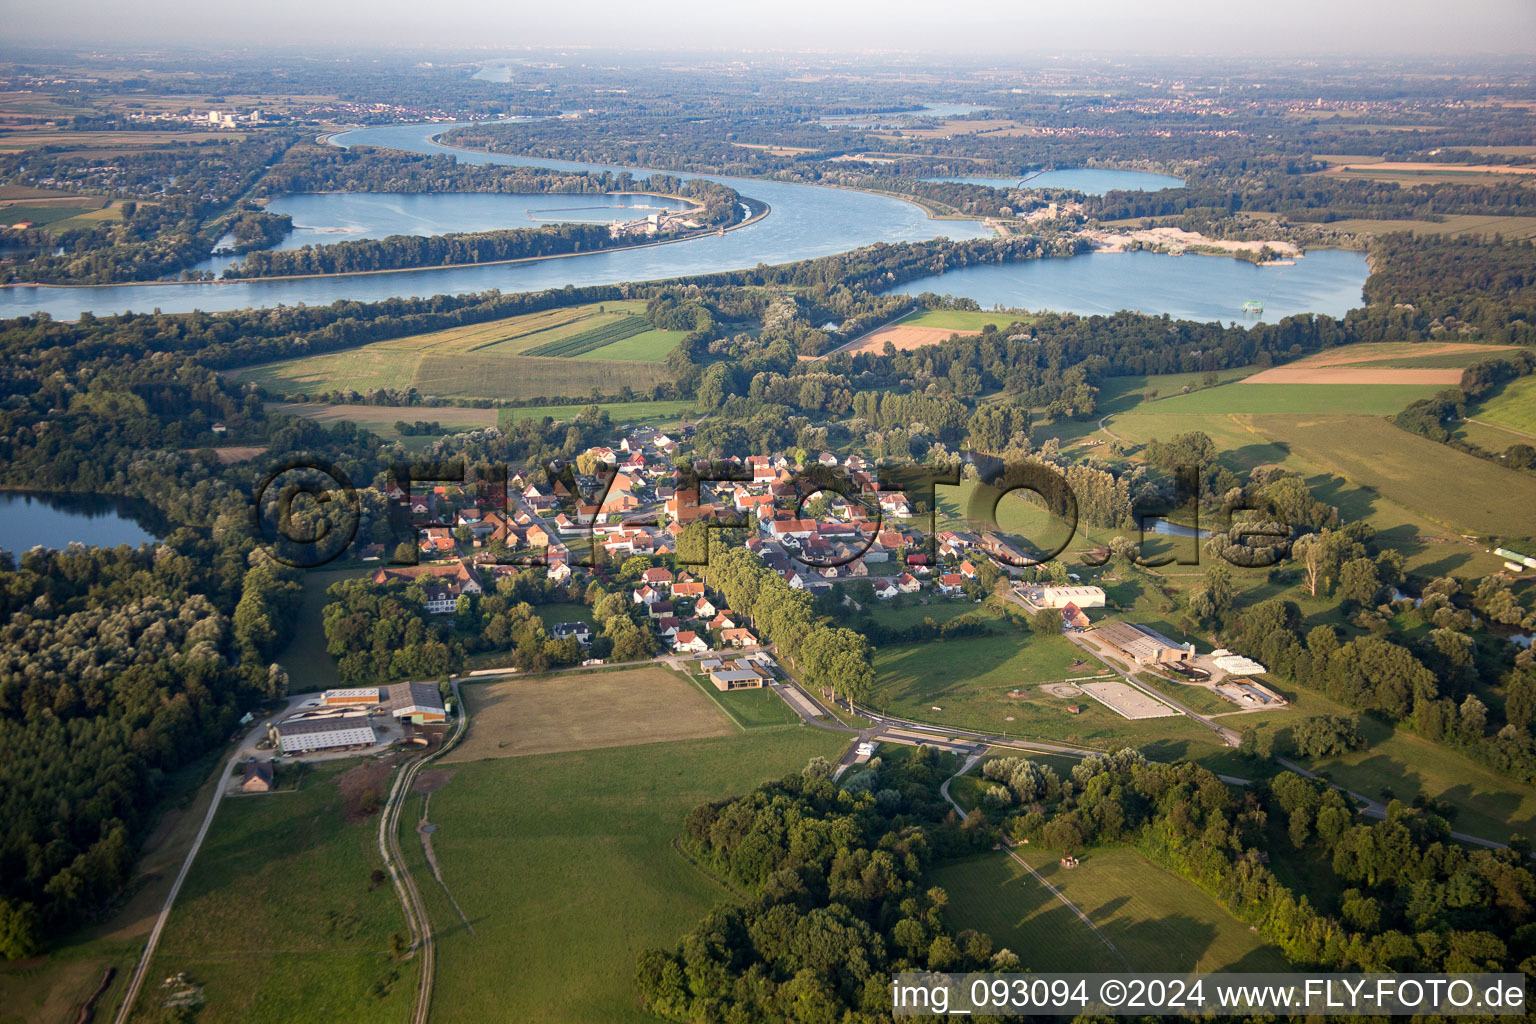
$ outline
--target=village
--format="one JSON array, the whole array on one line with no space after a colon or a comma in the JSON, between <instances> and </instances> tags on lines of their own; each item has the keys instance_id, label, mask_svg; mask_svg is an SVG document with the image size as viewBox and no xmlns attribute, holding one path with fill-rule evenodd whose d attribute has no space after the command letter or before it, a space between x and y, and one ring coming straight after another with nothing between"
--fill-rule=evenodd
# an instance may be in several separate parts
<instances>
[{"instance_id":1,"label":"village","mask_svg":"<svg viewBox=\"0 0 1536 1024\"><path fill-rule=\"evenodd\" d=\"M641 425L624 431L614 444L593 446L561 466L509 477L505 488L482 483L391 485L384 496L413 524L418 564L382 564L367 577L375 587L420 586L424 611L449 623L470 601L527 572L561 584L584 578L621 579L635 620L653 635L661 659L690 659L719 692L768 686L780 681L779 666L748 623L702 582L702 567L679 555L679 543L692 523L737 530L744 546L793 589L858 607L858 602L979 602L996 594L1028 617L1044 612L1059 616L1061 632L1107 670L1105 677L1058 688L1057 696L1088 696L1127 720L1187 714L1177 702L1136 682L1136 673L1151 673L1172 683L1209 690L1241 711L1271 710L1286 704L1282 696L1254 679L1265 666L1219 649L1206 655L1146 627L1107 617L1105 590L1063 570L1045 579L1034 567L1027 543L998 531L932 530L932 510L881 480L877 466L856 455L841 459L825 451L801 465L790 452L693 463L690 424L668 432ZM393 745L424 745L439 739L452 703L433 682L332 690L295 708L268 729L266 749L289 756L384 750ZM547 621L549 635L590 649L595 633L587 620ZM383 562L383 546L375 543L362 548L363 561ZM620 565L643 565L626 580ZM601 666L604 659L587 657L583 666Z\"/></svg>"}]
</instances>

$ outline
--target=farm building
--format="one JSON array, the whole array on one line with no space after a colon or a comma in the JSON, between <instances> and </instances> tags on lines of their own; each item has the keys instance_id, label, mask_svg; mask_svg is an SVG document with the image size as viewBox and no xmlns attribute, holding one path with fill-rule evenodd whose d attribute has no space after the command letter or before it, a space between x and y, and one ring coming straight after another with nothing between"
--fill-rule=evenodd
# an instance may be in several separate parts
<instances>
[{"instance_id":1,"label":"farm building","mask_svg":"<svg viewBox=\"0 0 1536 1024\"><path fill-rule=\"evenodd\" d=\"M284 754L359 746L371 746L377 740L368 715L360 713L321 714L297 715L278 724L275 728L277 742Z\"/></svg>"},{"instance_id":2,"label":"farm building","mask_svg":"<svg viewBox=\"0 0 1536 1024\"><path fill-rule=\"evenodd\" d=\"M375 705L381 702L379 687L361 687L325 690L322 699L325 706L353 706L366 707Z\"/></svg>"},{"instance_id":3,"label":"farm building","mask_svg":"<svg viewBox=\"0 0 1536 1024\"><path fill-rule=\"evenodd\" d=\"M1105 607L1105 592L1098 586L1088 586L1026 585L1019 589L1020 596L1036 609L1063 609L1070 604L1080 609Z\"/></svg>"},{"instance_id":4,"label":"farm building","mask_svg":"<svg viewBox=\"0 0 1536 1024\"><path fill-rule=\"evenodd\" d=\"M418 725L427 724L440 724L446 720L446 710L437 685L429 683L409 682L392 684L386 688L387 702L391 715L397 719L408 720Z\"/></svg>"},{"instance_id":5,"label":"farm building","mask_svg":"<svg viewBox=\"0 0 1536 1024\"><path fill-rule=\"evenodd\" d=\"M1138 664L1181 664L1191 660L1195 657L1193 644L1181 645L1147 628L1124 622L1108 622L1097 627L1090 635Z\"/></svg>"}]
</instances>

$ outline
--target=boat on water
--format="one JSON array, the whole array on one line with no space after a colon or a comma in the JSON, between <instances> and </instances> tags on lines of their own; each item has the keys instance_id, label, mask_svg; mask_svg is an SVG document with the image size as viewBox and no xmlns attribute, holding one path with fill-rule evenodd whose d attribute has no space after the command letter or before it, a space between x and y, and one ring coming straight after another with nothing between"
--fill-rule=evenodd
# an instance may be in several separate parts
<instances>
[{"instance_id":1,"label":"boat on water","mask_svg":"<svg viewBox=\"0 0 1536 1024\"><path fill-rule=\"evenodd\" d=\"M1255 315L1263 313L1264 309L1262 302L1255 300L1248 300L1243 305L1242 309L1245 314L1251 314Z\"/></svg>"}]
</instances>

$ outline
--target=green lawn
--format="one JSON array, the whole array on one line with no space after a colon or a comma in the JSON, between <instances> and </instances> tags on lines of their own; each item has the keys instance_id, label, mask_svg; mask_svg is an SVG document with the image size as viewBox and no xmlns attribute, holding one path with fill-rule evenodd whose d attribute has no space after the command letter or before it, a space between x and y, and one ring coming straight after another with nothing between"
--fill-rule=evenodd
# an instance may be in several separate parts
<instances>
[{"instance_id":1,"label":"green lawn","mask_svg":"<svg viewBox=\"0 0 1536 1024\"><path fill-rule=\"evenodd\" d=\"M303 594L296 622L287 644L275 659L288 672L290 680L289 691L294 694L316 692L339 685L336 663L328 652L323 629L323 610L328 600L326 590L336 582L373 575L375 568L350 568L346 569L315 569L306 571L302 581Z\"/></svg>"},{"instance_id":2,"label":"green lawn","mask_svg":"<svg viewBox=\"0 0 1536 1024\"><path fill-rule=\"evenodd\" d=\"M226 798L174 908L138 1003L135 1019L148 1019L158 1000L159 980L182 971L202 987L205 1001L198 1022L381 1022L408 1019L416 988L416 962L393 963L388 949L390 933L407 931L397 894L389 884L371 888L370 871L382 867L377 846L377 817L346 822L337 776L358 762L347 761L316 767L298 791Z\"/></svg>"},{"instance_id":3,"label":"green lawn","mask_svg":"<svg viewBox=\"0 0 1536 1024\"><path fill-rule=\"evenodd\" d=\"M606 1024L650 1024L654 1019L640 1008L632 980L635 956L647 946L671 947L728 893L672 849L688 811L701 802L742 794L762 781L801 768L811 756L837 757L846 738L815 729L773 729L717 739L480 761L455 765L452 781L431 797L430 820L440 828L432 837L448 888L468 915L475 934L433 909L440 942L434 1003L457 1020L540 1022L602 1021Z\"/></svg>"},{"instance_id":4,"label":"green lawn","mask_svg":"<svg viewBox=\"0 0 1536 1024\"><path fill-rule=\"evenodd\" d=\"M947 920L952 928L975 927L990 934L996 946L1018 953L1026 969L1042 972L1069 971L1103 972L1130 969L1143 972L1280 971L1290 969L1282 954L1190 882L1161 869L1128 848L1094 848L1082 854L1079 868L1061 868L1057 852L1026 845L1017 852L1091 919L1100 932L1093 932L1010 857L994 852L936 869L932 880L950 894ZM1125 959L1105 947L1107 938Z\"/></svg>"},{"instance_id":5,"label":"green lawn","mask_svg":"<svg viewBox=\"0 0 1536 1024\"><path fill-rule=\"evenodd\" d=\"M802 720L770 687L722 692L715 688L704 674L686 673L691 682L699 689L739 727L744 730L794 725Z\"/></svg>"}]
</instances>

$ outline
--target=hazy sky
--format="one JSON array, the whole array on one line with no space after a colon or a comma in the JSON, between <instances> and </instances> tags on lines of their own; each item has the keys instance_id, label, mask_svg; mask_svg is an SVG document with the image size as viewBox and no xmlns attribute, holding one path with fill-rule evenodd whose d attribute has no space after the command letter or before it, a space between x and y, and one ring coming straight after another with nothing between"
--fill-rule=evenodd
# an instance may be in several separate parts
<instances>
[{"instance_id":1,"label":"hazy sky","mask_svg":"<svg viewBox=\"0 0 1536 1024\"><path fill-rule=\"evenodd\" d=\"M582 45L685 50L848 50L892 49L1026 55L1097 52L1284 55L1536 53L1536 0L1049 0L974 0L970 3L900 0L656 0L650 3L585 0L557 3L522 0L262 0L252 3L181 0L51 0L38 4L6 0L5 37L21 42L50 43L200 44L215 47L270 44L503 47Z\"/></svg>"}]
</instances>

